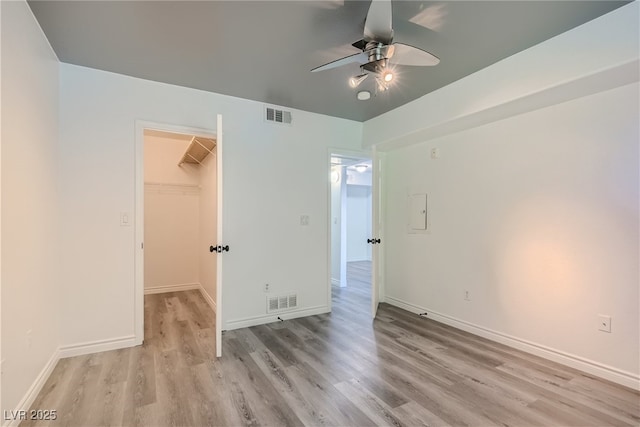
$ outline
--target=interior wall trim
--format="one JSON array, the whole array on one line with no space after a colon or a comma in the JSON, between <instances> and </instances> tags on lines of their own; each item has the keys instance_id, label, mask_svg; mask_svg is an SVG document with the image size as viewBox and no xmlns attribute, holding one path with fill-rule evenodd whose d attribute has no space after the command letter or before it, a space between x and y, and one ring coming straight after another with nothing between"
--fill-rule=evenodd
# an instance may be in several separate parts
<instances>
[{"instance_id":1,"label":"interior wall trim","mask_svg":"<svg viewBox=\"0 0 640 427\"><path fill-rule=\"evenodd\" d=\"M217 310L217 306L216 301L214 301L212 297L209 295L201 284L199 284L198 288L200 292L205 300L215 313Z\"/></svg>"},{"instance_id":2,"label":"interior wall trim","mask_svg":"<svg viewBox=\"0 0 640 427\"><path fill-rule=\"evenodd\" d=\"M153 294L171 292L175 292L198 289L199 290L203 287L198 283L189 283L185 284L167 285L148 287L144 289L144 295Z\"/></svg>"},{"instance_id":3,"label":"interior wall trim","mask_svg":"<svg viewBox=\"0 0 640 427\"><path fill-rule=\"evenodd\" d=\"M61 357L59 349L56 349L25 394L18 404L13 413L16 414L20 411L28 411L50 376ZM2 427L11 427L18 426L22 420L18 419L6 420L3 413L3 420Z\"/></svg>"},{"instance_id":4,"label":"interior wall trim","mask_svg":"<svg viewBox=\"0 0 640 427\"><path fill-rule=\"evenodd\" d=\"M428 318L470 333L508 346L582 371L636 390L640 390L640 376L632 373L575 355L502 333L450 316L435 312L429 309L386 295L386 302L392 305L416 314L426 312Z\"/></svg>"},{"instance_id":5,"label":"interior wall trim","mask_svg":"<svg viewBox=\"0 0 640 427\"><path fill-rule=\"evenodd\" d=\"M225 326L223 324L223 330L231 330L265 324L275 322L277 322L279 317L284 320L288 320L303 317L322 314L330 312L330 308L327 304L326 305L318 306L299 309L300 310L287 311L280 313L272 313L267 315L257 316L227 321Z\"/></svg>"},{"instance_id":6,"label":"interior wall trim","mask_svg":"<svg viewBox=\"0 0 640 427\"><path fill-rule=\"evenodd\" d=\"M59 357L62 358L89 354L131 347L137 345L134 335L127 335L129 336L118 337L109 339L99 340L75 344L63 346L59 347Z\"/></svg>"}]
</instances>

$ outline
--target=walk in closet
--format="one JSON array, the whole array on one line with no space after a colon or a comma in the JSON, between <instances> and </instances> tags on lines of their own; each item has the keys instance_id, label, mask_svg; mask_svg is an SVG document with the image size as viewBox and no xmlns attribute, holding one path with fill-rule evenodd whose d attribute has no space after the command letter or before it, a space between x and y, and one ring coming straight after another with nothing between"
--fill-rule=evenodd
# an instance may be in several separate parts
<instances>
[{"instance_id":1,"label":"walk in closet","mask_svg":"<svg viewBox=\"0 0 640 427\"><path fill-rule=\"evenodd\" d=\"M209 246L217 241L216 230L217 213L216 176L216 139L151 130L145 130L144 135L144 284L145 294L193 289L200 289L209 303L215 308L216 284L216 257L210 253Z\"/></svg>"}]
</instances>

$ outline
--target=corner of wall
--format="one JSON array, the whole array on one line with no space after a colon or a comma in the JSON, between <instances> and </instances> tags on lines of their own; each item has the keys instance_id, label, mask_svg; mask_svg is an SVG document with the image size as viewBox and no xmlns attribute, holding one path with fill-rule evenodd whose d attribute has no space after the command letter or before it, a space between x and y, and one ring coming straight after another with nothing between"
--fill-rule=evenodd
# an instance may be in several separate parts
<instances>
[{"instance_id":1,"label":"corner of wall","mask_svg":"<svg viewBox=\"0 0 640 427\"><path fill-rule=\"evenodd\" d=\"M2 34L2 72L1 81L2 101L1 119L2 125L0 203L3 229L0 236L1 292L3 298L0 310L2 332L2 385L1 410L27 409L55 366L59 357L58 348L60 336L59 310L60 284L56 258L58 252L58 191L56 150L59 144L59 61L26 1L11 2L0 2L0 23ZM23 159L29 159L31 168L21 167Z\"/></svg>"}]
</instances>

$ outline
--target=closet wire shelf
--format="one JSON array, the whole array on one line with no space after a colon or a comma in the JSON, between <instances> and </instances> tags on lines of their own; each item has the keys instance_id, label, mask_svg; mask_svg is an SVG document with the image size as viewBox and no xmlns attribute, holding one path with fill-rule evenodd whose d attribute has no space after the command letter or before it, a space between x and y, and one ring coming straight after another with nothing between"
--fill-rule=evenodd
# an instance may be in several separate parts
<instances>
[{"instance_id":1,"label":"closet wire shelf","mask_svg":"<svg viewBox=\"0 0 640 427\"><path fill-rule=\"evenodd\" d=\"M185 163L194 164L201 164L208 155L213 152L216 145L216 140L212 138L197 137L193 137L186 151L178 164L180 166Z\"/></svg>"}]
</instances>

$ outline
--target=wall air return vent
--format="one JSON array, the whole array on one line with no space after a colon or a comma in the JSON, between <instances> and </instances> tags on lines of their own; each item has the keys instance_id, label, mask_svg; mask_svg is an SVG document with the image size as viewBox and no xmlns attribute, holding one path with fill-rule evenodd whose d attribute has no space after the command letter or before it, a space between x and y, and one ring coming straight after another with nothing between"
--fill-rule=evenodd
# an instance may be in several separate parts
<instances>
[{"instance_id":1,"label":"wall air return vent","mask_svg":"<svg viewBox=\"0 0 640 427\"><path fill-rule=\"evenodd\" d=\"M292 124L292 115L290 111L281 110L271 107L265 107L265 120L269 122L284 124Z\"/></svg>"},{"instance_id":2,"label":"wall air return vent","mask_svg":"<svg viewBox=\"0 0 640 427\"><path fill-rule=\"evenodd\" d=\"M288 295L274 296L267 296L267 313L277 312L281 312L297 308L297 294L286 294Z\"/></svg>"}]
</instances>

